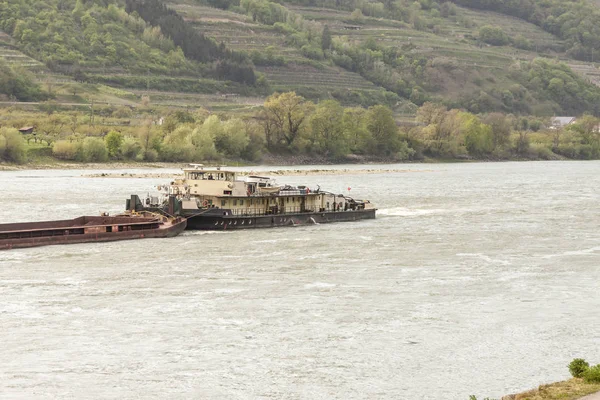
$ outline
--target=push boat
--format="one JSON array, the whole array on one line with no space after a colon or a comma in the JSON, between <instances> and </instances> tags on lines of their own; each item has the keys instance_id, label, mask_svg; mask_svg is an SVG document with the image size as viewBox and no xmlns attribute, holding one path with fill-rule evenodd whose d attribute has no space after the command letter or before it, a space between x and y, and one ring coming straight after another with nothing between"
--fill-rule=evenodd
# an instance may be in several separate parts
<instances>
[{"instance_id":1,"label":"push boat","mask_svg":"<svg viewBox=\"0 0 600 400\"><path fill-rule=\"evenodd\" d=\"M206 168L194 163L190 168L183 169L184 177L158 188L163 192L165 200L161 201L158 196L147 196L143 202L136 194L126 201L126 209L133 211L151 211L173 216L177 215L187 219L187 230L222 230L293 226L368 219L375 219L377 209L367 200L358 200L348 196L302 186L278 185L272 178L254 175L240 178L237 172L220 168Z\"/></svg>"},{"instance_id":2,"label":"push boat","mask_svg":"<svg viewBox=\"0 0 600 400\"><path fill-rule=\"evenodd\" d=\"M149 214L143 215L130 214L117 216L82 216L74 219L36 222L0 224L0 250L62 244L100 242L147 238L162 238L176 236L185 229L187 221L183 218L168 218L162 215L153 215Z\"/></svg>"}]
</instances>

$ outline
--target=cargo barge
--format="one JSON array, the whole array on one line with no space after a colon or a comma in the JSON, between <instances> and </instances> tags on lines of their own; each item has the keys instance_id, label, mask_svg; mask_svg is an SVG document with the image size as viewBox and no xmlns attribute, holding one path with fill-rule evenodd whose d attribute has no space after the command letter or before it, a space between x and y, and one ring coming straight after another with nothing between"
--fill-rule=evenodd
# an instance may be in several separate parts
<instances>
[{"instance_id":1,"label":"cargo barge","mask_svg":"<svg viewBox=\"0 0 600 400\"><path fill-rule=\"evenodd\" d=\"M162 238L176 236L186 228L187 221L183 218L166 218L162 216L144 216L126 215L124 216L82 216L74 219L36 222L0 224L0 250L41 246L47 245L81 243L114 241L147 238Z\"/></svg>"},{"instance_id":2,"label":"cargo barge","mask_svg":"<svg viewBox=\"0 0 600 400\"><path fill-rule=\"evenodd\" d=\"M136 194L127 200L126 209L133 211L147 211L160 212L166 215L178 215L187 219L187 230L217 230L246 229L314 224L371 219L376 218L376 208L367 200L358 200L346 195L324 191L319 188L313 189L306 186L280 186L272 179L262 176L250 176L240 179L236 172L219 168L206 169L200 165L193 165L192 168L184 169L184 178L176 180L167 185L160 187L165 193L167 200L161 202L158 197L148 197L142 202Z\"/></svg>"}]
</instances>

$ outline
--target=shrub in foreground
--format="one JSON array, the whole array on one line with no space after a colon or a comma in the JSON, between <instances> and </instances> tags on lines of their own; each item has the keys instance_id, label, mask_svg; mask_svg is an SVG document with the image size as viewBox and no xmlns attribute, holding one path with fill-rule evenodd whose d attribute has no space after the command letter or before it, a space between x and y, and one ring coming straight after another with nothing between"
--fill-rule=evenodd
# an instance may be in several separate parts
<instances>
[{"instance_id":1,"label":"shrub in foreground","mask_svg":"<svg viewBox=\"0 0 600 400\"><path fill-rule=\"evenodd\" d=\"M572 360L568 367L570 372L573 377L577 378L581 378L584 374L589 368L589 363L583 359L579 358L577 358Z\"/></svg>"},{"instance_id":2,"label":"shrub in foreground","mask_svg":"<svg viewBox=\"0 0 600 400\"><path fill-rule=\"evenodd\" d=\"M587 369L583 372L583 377L586 383L600 383L600 364L596 365Z\"/></svg>"}]
</instances>

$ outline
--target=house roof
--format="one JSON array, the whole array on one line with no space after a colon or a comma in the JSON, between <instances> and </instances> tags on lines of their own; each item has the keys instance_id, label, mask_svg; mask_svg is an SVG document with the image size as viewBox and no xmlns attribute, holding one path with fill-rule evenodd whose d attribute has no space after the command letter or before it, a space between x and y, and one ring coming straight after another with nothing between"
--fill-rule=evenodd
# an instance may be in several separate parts
<instances>
[{"instance_id":1,"label":"house roof","mask_svg":"<svg viewBox=\"0 0 600 400\"><path fill-rule=\"evenodd\" d=\"M34 126L25 126L27 127L23 127L18 130L20 131L24 131L33 130L34 128Z\"/></svg>"},{"instance_id":2,"label":"house roof","mask_svg":"<svg viewBox=\"0 0 600 400\"><path fill-rule=\"evenodd\" d=\"M570 124L574 122L576 118L577 117L553 117L552 120L551 119L553 125L558 126L565 126Z\"/></svg>"}]
</instances>

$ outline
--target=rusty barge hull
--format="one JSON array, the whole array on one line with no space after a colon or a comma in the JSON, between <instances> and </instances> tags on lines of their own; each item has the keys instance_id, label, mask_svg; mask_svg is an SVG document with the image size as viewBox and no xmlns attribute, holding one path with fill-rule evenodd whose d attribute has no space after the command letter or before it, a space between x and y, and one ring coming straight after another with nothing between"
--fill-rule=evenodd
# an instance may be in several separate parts
<instances>
[{"instance_id":1,"label":"rusty barge hull","mask_svg":"<svg viewBox=\"0 0 600 400\"><path fill-rule=\"evenodd\" d=\"M62 244L102 242L148 238L161 238L177 236L187 227L187 219L177 219L165 222L159 218L121 216L117 217L101 216L83 216L76 219L36 222L0 224L0 250Z\"/></svg>"}]
</instances>

